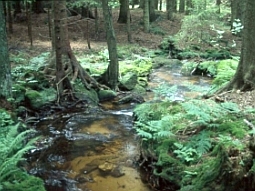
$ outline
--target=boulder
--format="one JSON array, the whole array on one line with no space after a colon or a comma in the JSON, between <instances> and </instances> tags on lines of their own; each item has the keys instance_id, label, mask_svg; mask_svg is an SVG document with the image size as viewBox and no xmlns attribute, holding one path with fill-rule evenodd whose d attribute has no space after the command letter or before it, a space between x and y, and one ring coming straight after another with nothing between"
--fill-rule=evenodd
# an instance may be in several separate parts
<instances>
[{"instance_id":1,"label":"boulder","mask_svg":"<svg viewBox=\"0 0 255 191\"><path fill-rule=\"evenodd\" d=\"M129 72L127 73L123 76L122 77L120 80L120 83L119 88L125 90L130 90L134 89L135 85L136 87L138 77L136 73L132 72Z\"/></svg>"}]
</instances>

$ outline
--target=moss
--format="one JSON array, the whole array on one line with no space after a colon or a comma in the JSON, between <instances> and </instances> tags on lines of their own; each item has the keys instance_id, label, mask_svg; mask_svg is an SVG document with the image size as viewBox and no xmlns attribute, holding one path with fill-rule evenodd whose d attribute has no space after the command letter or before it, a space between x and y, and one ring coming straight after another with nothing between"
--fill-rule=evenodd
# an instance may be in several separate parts
<instances>
[{"instance_id":1,"label":"moss","mask_svg":"<svg viewBox=\"0 0 255 191\"><path fill-rule=\"evenodd\" d=\"M185 168L185 167L179 160L172 157L167 151L161 150L153 173L157 176L159 176L164 179L179 187L181 184L181 180L183 175L183 171Z\"/></svg>"},{"instance_id":2,"label":"moss","mask_svg":"<svg viewBox=\"0 0 255 191\"><path fill-rule=\"evenodd\" d=\"M220 125L217 129L219 132L223 132L228 133L236 137L237 138L241 139L245 137L247 133L248 129L249 130L247 126L246 127L243 121L244 120L236 120L234 121L228 121L224 122L221 124Z\"/></svg>"},{"instance_id":3,"label":"moss","mask_svg":"<svg viewBox=\"0 0 255 191\"><path fill-rule=\"evenodd\" d=\"M218 63L217 68L217 73L216 77L213 81L213 84L218 85L219 85L223 84L227 82L232 78L235 73L238 63L237 61L228 59L227 60L223 60Z\"/></svg>"},{"instance_id":4,"label":"moss","mask_svg":"<svg viewBox=\"0 0 255 191\"><path fill-rule=\"evenodd\" d=\"M100 101L108 100L113 99L117 95L115 91L111 90L99 90L98 93L98 97Z\"/></svg>"},{"instance_id":5,"label":"moss","mask_svg":"<svg viewBox=\"0 0 255 191\"><path fill-rule=\"evenodd\" d=\"M222 145L217 145L214 149L213 153L212 158L208 158L205 160L203 162L197 170L198 174L193 180L192 183L194 186L194 190L205 190L203 191L210 190L214 190L209 188L214 184L217 180L221 179L224 174L222 172L223 170L227 170L225 165L228 161L228 157L227 153ZM213 155L217 155L214 158ZM221 190L223 189L218 189Z\"/></svg>"}]
</instances>

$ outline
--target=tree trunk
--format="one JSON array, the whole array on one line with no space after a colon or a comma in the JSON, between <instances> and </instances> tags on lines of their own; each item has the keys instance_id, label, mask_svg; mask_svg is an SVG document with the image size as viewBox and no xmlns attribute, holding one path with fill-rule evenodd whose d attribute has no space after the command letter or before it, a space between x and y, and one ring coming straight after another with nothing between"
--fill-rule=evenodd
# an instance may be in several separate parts
<instances>
[{"instance_id":1,"label":"tree trunk","mask_svg":"<svg viewBox=\"0 0 255 191\"><path fill-rule=\"evenodd\" d=\"M174 9L175 5L175 1L174 3L175 0L167 0L167 7L166 5L167 9L167 18L168 20L172 20L173 18L173 14L175 7Z\"/></svg>"},{"instance_id":2,"label":"tree trunk","mask_svg":"<svg viewBox=\"0 0 255 191\"><path fill-rule=\"evenodd\" d=\"M129 7L129 0L120 0L120 8L118 20L117 22L120 23L127 23L127 14Z\"/></svg>"},{"instance_id":3,"label":"tree trunk","mask_svg":"<svg viewBox=\"0 0 255 191\"><path fill-rule=\"evenodd\" d=\"M34 46L33 45L32 29L31 14L31 3L27 2L26 3L26 13L27 21L28 35L30 42L30 47Z\"/></svg>"},{"instance_id":4,"label":"tree trunk","mask_svg":"<svg viewBox=\"0 0 255 191\"><path fill-rule=\"evenodd\" d=\"M128 42L131 43L132 41L131 25L131 18L129 6L129 1L126 2L128 5L127 20L127 30Z\"/></svg>"},{"instance_id":5,"label":"tree trunk","mask_svg":"<svg viewBox=\"0 0 255 191\"><path fill-rule=\"evenodd\" d=\"M2 1L3 6L3 10L5 18L7 17L7 10L6 10L8 5L6 7L6 4L9 4L7 1Z\"/></svg>"},{"instance_id":6,"label":"tree trunk","mask_svg":"<svg viewBox=\"0 0 255 191\"><path fill-rule=\"evenodd\" d=\"M22 13L21 8L20 1L15 1L15 4L14 9L15 7L14 14L14 19L18 13Z\"/></svg>"},{"instance_id":7,"label":"tree trunk","mask_svg":"<svg viewBox=\"0 0 255 191\"><path fill-rule=\"evenodd\" d=\"M221 9L220 11L221 0L216 0L216 5L218 8L217 13L219 13L220 15Z\"/></svg>"},{"instance_id":8,"label":"tree trunk","mask_svg":"<svg viewBox=\"0 0 255 191\"><path fill-rule=\"evenodd\" d=\"M143 16L144 28L144 32L148 33L150 29L150 24L149 9L149 0L144 0Z\"/></svg>"},{"instance_id":9,"label":"tree trunk","mask_svg":"<svg viewBox=\"0 0 255 191\"><path fill-rule=\"evenodd\" d=\"M243 16L245 11L244 7L245 3L245 1L233 0L231 0L231 29L233 29L233 24L237 18L238 19L241 21L242 24L243 20Z\"/></svg>"},{"instance_id":10,"label":"tree trunk","mask_svg":"<svg viewBox=\"0 0 255 191\"><path fill-rule=\"evenodd\" d=\"M146 0L140 0L139 4L139 8L145 9L144 8L145 1L148 1Z\"/></svg>"},{"instance_id":11,"label":"tree trunk","mask_svg":"<svg viewBox=\"0 0 255 191\"><path fill-rule=\"evenodd\" d=\"M117 46L115 34L112 21L112 15L111 8L108 4L108 0L102 0L102 6L104 18L105 28L106 29L107 41L109 56L109 64L106 72L104 77L107 83L112 90L116 90L118 85L119 69L118 59L117 52Z\"/></svg>"},{"instance_id":12,"label":"tree trunk","mask_svg":"<svg viewBox=\"0 0 255 191\"><path fill-rule=\"evenodd\" d=\"M189 15L193 7L192 4L192 0L186 0L186 9L185 14L188 15Z\"/></svg>"},{"instance_id":13,"label":"tree trunk","mask_svg":"<svg viewBox=\"0 0 255 191\"><path fill-rule=\"evenodd\" d=\"M162 11L162 6L163 0L160 0L159 3L159 10Z\"/></svg>"},{"instance_id":14,"label":"tree trunk","mask_svg":"<svg viewBox=\"0 0 255 191\"><path fill-rule=\"evenodd\" d=\"M98 11L96 6L94 10L95 16L95 39L97 40L99 37L99 26L98 15Z\"/></svg>"},{"instance_id":15,"label":"tree trunk","mask_svg":"<svg viewBox=\"0 0 255 191\"><path fill-rule=\"evenodd\" d=\"M33 2L32 3L32 11L37 14L42 13L44 13L44 8L43 10L44 6L43 8L43 2L41 0L37 0ZM26 0L26 3L30 3L32 2L27 2Z\"/></svg>"},{"instance_id":16,"label":"tree trunk","mask_svg":"<svg viewBox=\"0 0 255 191\"><path fill-rule=\"evenodd\" d=\"M222 89L218 92L221 92L232 89L244 91L251 90L255 89L255 77L254 79L255 73L255 48L254 50L255 44L254 38L255 34L255 1L253 0L246 0L246 7L244 15L244 26L242 38L242 41L241 56L237 70L232 80Z\"/></svg>"},{"instance_id":17,"label":"tree trunk","mask_svg":"<svg viewBox=\"0 0 255 191\"><path fill-rule=\"evenodd\" d=\"M3 8L3 4L1 2L0 4L0 68L1 66L0 75L0 97L9 98L11 97L11 72L9 59L8 50L7 35L6 30L6 26Z\"/></svg>"},{"instance_id":18,"label":"tree trunk","mask_svg":"<svg viewBox=\"0 0 255 191\"><path fill-rule=\"evenodd\" d=\"M156 10L160 10L159 9L158 3L159 5L159 0L154 0L154 7Z\"/></svg>"},{"instance_id":19,"label":"tree trunk","mask_svg":"<svg viewBox=\"0 0 255 191\"><path fill-rule=\"evenodd\" d=\"M179 11L180 13L184 13L185 11L185 0L180 0L179 5Z\"/></svg>"},{"instance_id":20,"label":"tree trunk","mask_svg":"<svg viewBox=\"0 0 255 191\"><path fill-rule=\"evenodd\" d=\"M156 20L157 18L157 16L155 12L155 0L149 0L149 18L150 22L152 22Z\"/></svg>"},{"instance_id":21,"label":"tree trunk","mask_svg":"<svg viewBox=\"0 0 255 191\"><path fill-rule=\"evenodd\" d=\"M11 2L6 2L7 4L7 16L8 20L7 18L8 24L8 30L11 35L13 32L13 21L11 11Z\"/></svg>"},{"instance_id":22,"label":"tree trunk","mask_svg":"<svg viewBox=\"0 0 255 191\"><path fill-rule=\"evenodd\" d=\"M80 64L77 60L71 48L69 39L68 34L68 22L72 22L81 18L81 16L71 17L67 18L66 7L66 0L60 1L53 1L54 17L54 36L51 38L54 38L56 58L55 66L56 70L56 79L55 81L57 92L58 103L67 98L74 99L73 95L73 91L72 84L68 78L72 78L72 83L78 78L81 80L85 87L85 88L90 89L92 85L97 89L101 86L82 68Z\"/></svg>"}]
</instances>

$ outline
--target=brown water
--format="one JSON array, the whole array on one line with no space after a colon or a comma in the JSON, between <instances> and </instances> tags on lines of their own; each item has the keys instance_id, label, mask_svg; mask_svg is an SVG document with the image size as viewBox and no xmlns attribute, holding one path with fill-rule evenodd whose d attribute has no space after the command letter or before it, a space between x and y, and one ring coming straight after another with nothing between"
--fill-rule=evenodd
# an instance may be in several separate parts
<instances>
[{"instance_id":1,"label":"brown water","mask_svg":"<svg viewBox=\"0 0 255 191\"><path fill-rule=\"evenodd\" d=\"M29 158L31 164L30 169L30 173L34 174L41 177L45 180L47 191L56 191L60 190L71 191L76 190L89 191L104 191L108 190L115 191L123 190L124 191L148 191L152 190L147 185L142 182L139 172L139 168L137 162L139 158L139 147L137 138L132 127L132 106L126 106L126 109L120 108L116 110L109 110L109 104L106 112L99 109L95 109L73 113L64 114L52 120L43 120L37 124L37 129L43 136L38 149L32 151Z\"/></svg>"},{"instance_id":2,"label":"brown water","mask_svg":"<svg viewBox=\"0 0 255 191\"><path fill-rule=\"evenodd\" d=\"M132 127L133 120L132 116L132 112L134 105L115 105L111 103L103 103L103 108L89 108L83 111L67 111L64 113L53 116L49 119L43 119L37 124L36 128L42 137L38 144L38 148L30 152L28 159L30 161L29 172L43 178L47 191L130 191L152 191L153 189L143 182L140 174L138 161L139 157L139 142ZM184 97L194 97L200 94L195 91L191 91L186 89L184 84L196 84L203 88L208 86L210 79L201 77L196 77L192 76L186 77L180 75L178 71L171 71L164 69L156 69L150 77L150 82L149 87L152 89L157 87L162 83L167 83L169 86L178 85L178 91L175 96L177 100L184 99ZM151 92L146 96L146 100L152 100L155 93Z\"/></svg>"}]
</instances>

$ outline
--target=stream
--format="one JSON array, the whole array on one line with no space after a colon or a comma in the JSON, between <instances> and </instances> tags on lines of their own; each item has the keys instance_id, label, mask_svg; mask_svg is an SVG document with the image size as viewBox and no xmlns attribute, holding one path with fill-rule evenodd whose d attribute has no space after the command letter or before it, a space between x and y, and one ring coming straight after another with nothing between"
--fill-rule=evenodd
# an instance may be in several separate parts
<instances>
[{"instance_id":1,"label":"stream","mask_svg":"<svg viewBox=\"0 0 255 191\"><path fill-rule=\"evenodd\" d=\"M130 104L118 105L108 102L104 102L101 108L95 107L89 107L82 111L66 111L60 114L51 116L51 119L42 119L36 125L36 129L41 135L40 141L38 141L37 148L31 151L28 157L29 165L28 172L40 177L44 180L47 191L131 191L151 191L154 189L146 183L145 178L146 174L140 173L139 168L138 160L140 156L139 145L139 140L133 128L133 110L135 104ZM195 84L204 88L209 88L211 79L206 77L190 76L186 77L179 74L179 69L171 70L164 68L160 68L154 70L150 77L149 89L153 89L163 82L169 85L177 85L178 89L174 96L178 100L182 100L186 97L194 97L200 94L189 90L182 84L188 83ZM146 102L152 100L154 96L154 92L149 92L145 98Z\"/></svg>"}]
</instances>

